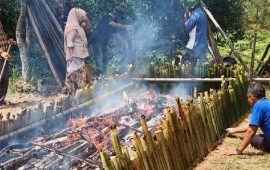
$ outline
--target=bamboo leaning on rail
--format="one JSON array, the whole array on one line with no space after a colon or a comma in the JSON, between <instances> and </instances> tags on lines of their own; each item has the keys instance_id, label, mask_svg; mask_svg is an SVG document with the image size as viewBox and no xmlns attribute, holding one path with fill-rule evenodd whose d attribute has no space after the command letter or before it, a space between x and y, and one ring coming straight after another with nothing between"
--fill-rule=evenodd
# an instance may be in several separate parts
<instances>
[{"instance_id":1,"label":"bamboo leaning on rail","mask_svg":"<svg viewBox=\"0 0 270 170\"><path fill-rule=\"evenodd\" d=\"M232 81L228 84L224 81L222 82L219 90L211 90L208 92L200 93L196 104L194 101L190 100L185 103L181 102L177 96L176 99L177 107L175 108L172 106L168 108L165 117L162 121L160 127L157 127L157 130L153 135L148 129L144 116L142 116L141 120L144 136L140 137L135 131L132 142L134 149L130 149L126 146L121 146L118 134L117 134L115 126L111 130L111 135L115 156L109 156L105 150L100 153L103 167L105 170L134 169L139 170L143 169L147 170L152 169L162 170L185 169L189 168L211 150L217 143L223 134L226 128L234 123L247 113L249 107L245 99L248 83L247 85L248 80L243 70L237 69L232 72L237 81Z\"/></svg>"}]
</instances>

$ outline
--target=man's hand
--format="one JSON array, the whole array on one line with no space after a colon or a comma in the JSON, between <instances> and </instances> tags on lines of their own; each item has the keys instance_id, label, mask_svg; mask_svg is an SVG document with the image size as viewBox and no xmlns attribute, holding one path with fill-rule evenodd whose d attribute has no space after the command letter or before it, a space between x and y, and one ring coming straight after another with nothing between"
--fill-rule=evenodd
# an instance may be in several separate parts
<instances>
[{"instance_id":1,"label":"man's hand","mask_svg":"<svg viewBox=\"0 0 270 170\"><path fill-rule=\"evenodd\" d=\"M16 43L17 42L12 39L14 38L10 38L9 40L8 38L8 43L12 45L15 45Z\"/></svg>"},{"instance_id":2,"label":"man's hand","mask_svg":"<svg viewBox=\"0 0 270 170\"><path fill-rule=\"evenodd\" d=\"M184 21L186 22L190 16L190 12L188 8L186 8L184 14Z\"/></svg>"},{"instance_id":3,"label":"man's hand","mask_svg":"<svg viewBox=\"0 0 270 170\"><path fill-rule=\"evenodd\" d=\"M228 128L226 129L227 135L231 135L231 134L235 133L235 132L234 128Z\"/></svg>"},{"instance_id":4,"label":"man's hand","mask_svg":"<svg viewBox=\"0 0 270 170\"><path fill-rule=\"evenodd\" d=\"M2 51L4 52L1 52L1 57L2 57L7 60L11 60L11 56L6 52Z\"/></svg>"},{"instance_id":5,"label":"man's hand","mask_svg":"<svg viewBox=\"0 0 270 170\"><path fill-rule=\"evenodd\" d=\"M126 29L128 32L132 31L132 26L130 25L126 25Z\"/></svg>"},{"instance_id":6,"label":"man's hand","mask_svg":"<svg viewBox=\"0 0 270 170\"><path fill-rule=\"evenodd\" d=\"M237 155L238 155L237 151L232 149L233 150L230 150L224 153L224 155L230 156Z\"/></svg>"}]
</instances>

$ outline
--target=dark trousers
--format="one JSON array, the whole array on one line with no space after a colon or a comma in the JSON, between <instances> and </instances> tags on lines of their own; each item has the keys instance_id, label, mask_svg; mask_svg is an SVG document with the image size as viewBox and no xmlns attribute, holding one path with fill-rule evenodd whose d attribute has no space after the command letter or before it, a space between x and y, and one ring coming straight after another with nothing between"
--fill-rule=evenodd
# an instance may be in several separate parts
<instances>
[{"instance_id":1,"label":"dark trousers","mask_svg":"<svg viewBox=\"0 0 270 170\"><path fill-rule=\"evenodd\" d=\"M100 75L101 74L106 75L107 73L108 56L107 49L107 44L102 43L98 42L95 42L93 45L93 49L95 58L96 68L96 75Z\"/></svg>"},{"instance_id":2,"label":"dark trousers","mask_svg":"<svg viewBox=\"0 0 270 170\"><path fill-rule=\"evenodd\" d=\"M268 142L265 138L263 134L259 134L261 135L255 135L252 141L251 140L251 144L254 148L262 150L268 152L270 152L270 143L268 143Z\"/></svg>"},{"instance_id":3,"label":"dark trousers","mask_svg":"<svg viewBox=\"0 0 270 170\"><path fill-rule=\"evenodd\" d=\"M9 80L9 75L10 73L8 65L9 65L9 62L7 61L2 77L0 84L0 102L4 101L5 98L7 93ZM0 59L0 73L3 67L5 59L4 61L4 59Z\"/></svg>"}]
</instances>

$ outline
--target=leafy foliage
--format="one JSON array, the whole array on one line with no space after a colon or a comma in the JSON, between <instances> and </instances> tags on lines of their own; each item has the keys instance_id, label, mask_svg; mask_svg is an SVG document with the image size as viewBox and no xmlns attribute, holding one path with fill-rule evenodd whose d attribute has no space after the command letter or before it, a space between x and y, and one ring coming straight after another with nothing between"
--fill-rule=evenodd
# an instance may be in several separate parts
<instances>
[{"instance_id":1,"label":"leafy foliage","mask_svg":"<svg viewBox=\"0 0 270 170\"><path fill-rule=\"evenodd\" d=\"M20 8L20 4L19 0L1 0L0 3L1 14L0 15L0 19L3 25L5 31L9 38L10 37L15 38L15 34L17 19L19 15Z\"/></svg>"},{"instance_id":2,"label":"leafy foliage","mask_svg":"<svg viewBox=\"0 0 270 170\"><path fill-rule=\"evenodd\" d=\"M268 29L269 31L270 27L270 19L269 21L270 15L270 1L268 0L245 0L243 5L245 22L245 26L250 29L259 28Z\"/></svg>"},{"instance_id":3,"label":"leafy foliage","mask_svg":"<svg viewBox=\"0 0 270 170\"><path fill-rule=\"evenodd\" d=\"M225 0L221 1L209 0L204 0L206 4L209 8L215 18L220 25L223 30L232 35L232 38L234 38L234 40L241 38L243 38L244 33L244 29L243 24L244 23L243 16L243 0Z\"/></svg>"}]
</instances>

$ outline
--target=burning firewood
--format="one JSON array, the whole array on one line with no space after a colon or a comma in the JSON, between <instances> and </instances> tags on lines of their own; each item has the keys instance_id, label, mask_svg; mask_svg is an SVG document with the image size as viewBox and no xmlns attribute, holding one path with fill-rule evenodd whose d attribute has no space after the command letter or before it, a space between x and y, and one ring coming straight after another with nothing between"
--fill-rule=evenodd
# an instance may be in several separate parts
<instances>
[{"instance_id":1,"label":"burning firewood","mask_svg":"<svg viewBox=\"0 0 270 170\"><path fill-rule=\"evenodd\" d=\"M100 166L96 165L96 163L90 161L83 158L81 158L78 156L67 153L64 152L52 147L46 147L45 145L41 145L34 143L33 144L35 145L48 150L53 152L57 154L62 156L66 156L71 158L77 160L87 163L91 168L97 168Z\"/></svg>"},{"instance_id":2,"label":"burning firewood","mask_svg":"<svg viewBox=\"0 0 270 170\"><path fill-rule=\"evenodd\" d=\"M30 148L31 154L27 159L13 158L9 160L16 160L13 166L16 167L21 167L44 168L56 168L56 166L71 168L72 167L77 167L94 168L100 166L100 162L109 168L117 166L124 167L142 167L143 163L133 156L139 154L136 149L132 154L129 147L121 147L124 145L131 146L133 142L132 137L134 138L133 132L135 131L138 139L144 135L145 135L146 130L145 126L140 126L140 121L148 122L148 135L155 131L160 121L164 116L164 110L168 105L170 99L152 92L148 92L142 95L135 96L135 98L128 98L126 93L123 95L127 102L123 105L112 108L100 113L95 113L95 116L91 117L86 117L83 113L77 118L70 118L67 122L67 127L59 132L50 135L39 137L32 142L36 145ZM159 162L160 158L157 156L161 153L154 152L156 140L153 136L149 136L140 141L143 150L147 148L150 153L142 153L142 155L149 156L155 160L155 162ZM106 157L106 153L101 151L105 149L111 150L114 147L118 147L117 152L108 152L108 155L113 155L116 156L112 158ZM0 167L6 166L7 161L2 162L0 157ZM116 125L118 129L109 130L110 125ZM28 154L28 152L19 151L18 154ZM113 140L109 139L113 130ZM100 160L98 153L100 152L103 158ZM141 115L146 115L142 121L141 119ZM107 160L110 160L109 164L105 165ZM150 170L154 165L149 164ZM37 159L34 155L34 153L38 155ZM152 141L150 146L148 141ZM31 159L31 164L27 161ZM132 112L130 112L130 107L132 108ZM12 155L13 151L9 154Z\"/></svg>"}]
</instances>

